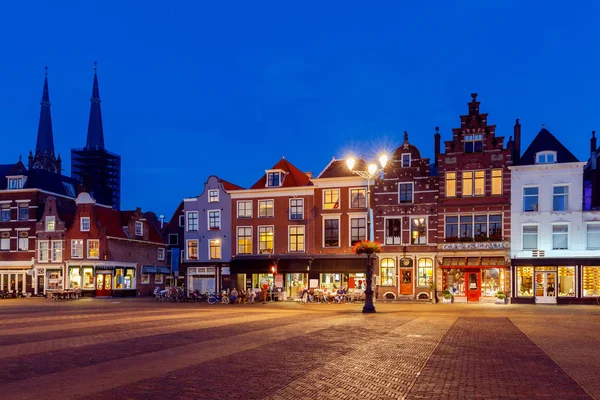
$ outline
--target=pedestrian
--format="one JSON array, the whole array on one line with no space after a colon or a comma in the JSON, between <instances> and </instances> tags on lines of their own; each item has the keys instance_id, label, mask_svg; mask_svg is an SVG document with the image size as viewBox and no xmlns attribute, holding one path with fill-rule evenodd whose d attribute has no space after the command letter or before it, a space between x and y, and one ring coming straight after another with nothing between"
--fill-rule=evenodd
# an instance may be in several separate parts
<instances>
[{"instance_id":1,"label":"pedestrian","mask_svg":"<svg viewBox=\"0 0 600 400\"><path fill-rule=\"evenodd\" d=\"M263 277L261 281L261 287L263 300L262 302L264 305L267 301L267 293L269 285L267 280L266 277Z\"/></svg>"}]
</instances>

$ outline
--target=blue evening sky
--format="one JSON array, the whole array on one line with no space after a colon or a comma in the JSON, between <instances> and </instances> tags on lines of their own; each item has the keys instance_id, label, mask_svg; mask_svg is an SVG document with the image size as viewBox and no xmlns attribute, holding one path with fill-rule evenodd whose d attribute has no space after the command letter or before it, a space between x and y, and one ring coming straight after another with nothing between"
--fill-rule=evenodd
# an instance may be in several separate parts
<instances>
[{"instance_id":1,"label":"blue evening sky","mask_svg":"<svg viewBox=\"0 0 600 400\"><path fill-rule=\"evenodd\" d=\"M244 1L237 2L179 1L5 1L0 8L1 61L0 66L0 163L12 163L35 146L44 67L48 65L56 150L63 156L66 174L70 174L70 148L85 145L94 63L97 59L106 147L122 156L122 208L140 207L170 216L182 198L199 194L208 175L214 174L247 188L283 156L304 171L320 172L334 156L343 157L352 152L371 156L381 149L392 150L401 143L404 130L425 156L432 157L434 126L440 126L443 140L450 140L451 128L459 126L459 114L466 114L471 92L478 92L482 112L487 112L499 135L511 136L515 118L521 118L524 150L543 124L583 161L588 157L590 131L600 128L600 39L598 28L599 5L597 1L419 1L361 2L339 1Z\"/></svg>"}]
</instances>

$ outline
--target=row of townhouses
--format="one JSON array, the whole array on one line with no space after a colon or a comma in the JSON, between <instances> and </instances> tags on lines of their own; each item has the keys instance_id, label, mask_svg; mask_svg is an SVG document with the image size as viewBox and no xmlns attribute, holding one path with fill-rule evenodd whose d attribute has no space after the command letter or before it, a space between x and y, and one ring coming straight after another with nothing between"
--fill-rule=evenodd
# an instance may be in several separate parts
<instances>
[{"instance_id":1,"label":"row of townhouses","mask_svg":"<svg viewBox=\"0 0 600 400\"><path fill-rule=\"evenodd\" d=\"M0 167L0 290L21 295L41 295L53 290L80 289L88 296L148 296L157 287L168 285L184 286L186 290L217 291L229 288L257 288L265 279L288 299L296 298L303 288L364 288L366 277L366 258L352 253L353 245L368 238L380 242L383 250L374 262L376 294L378 299L429 298L437 291L449 291L456 301L487 301L501 290L517 303L587 303L600 296L600 189L597 165L599 154L594 133L590 141L590 159L582 163L544 127L526 149L521 151L521 125L517 119L511 138L496 135L496 128L481 111L476 93L449 140L442 142L438 127L434 133L434 159L423 157L405 132L402 144L388 158L382 168L363 173L374 166L359 158L350 170L346 159L334 159L317 175L302 170L284 158L264 170L253 185L246 189L215 176L208 177L198 196L183 199L166 225L152 212L120 210L120 157L105 150L97 75L95 71L86 146L72 151L72 177L62 175L61 157L55 156L47 75L44 84L35 154L30 152L27 166L21 161Z\"/></svg>"}]
</instances>

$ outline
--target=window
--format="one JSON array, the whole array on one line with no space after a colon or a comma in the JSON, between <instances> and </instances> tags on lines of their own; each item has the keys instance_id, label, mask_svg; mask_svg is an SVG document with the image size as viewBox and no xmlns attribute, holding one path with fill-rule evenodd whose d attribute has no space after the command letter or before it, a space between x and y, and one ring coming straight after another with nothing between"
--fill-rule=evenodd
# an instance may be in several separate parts
<instances>
[{"instance_id":1,"label":"window","mask_svg":"<svg viewBox=\"0 0 600 400\"><path fill-rule=\"evenodd\" d=\"M423 217L417 218L411 218L411 244L427 244L427 219Z\"/></svg>"},{"instance_id":2,"label":"window","mask_svg":"<svg viewBox=\"0 0 600 400\"><path fill-rule=\"evenodd\" d=\"M518 293L518 297L533 297L533 267L517 267L517 279Z\"/></svg>"},{"instance_id":3,"label":"window","mask_svg":"<svg viewBox=\"0 0 600 400\"><path fill-rule=\"evenodd\" d=\"M142 274L141 277L141 284L149 284L150 282L149 274Z\"/></svg>"},{"instance_id":4,"label":"window","mask_svg":"<svg viewBox=\"0 0 600 400\"><path fill-rule=\"evenodd\" d=\"M553 186L553 211L568 211L568 186Z\"/></svg>"},{"instance_id":5,"label":"window","mask_svg":"<svg viewBox=\"0 0 600 400\"><path fill-rule=\"evenodd\" d=\"M157 251L157 259L160 261L164 261L165 257L165 248L158 248Z\"/></svg>"},{"instance_id":6,"label":"window","mask_svg":"<svg viewBox=\"0 0 600 400\"><path fill-rule=\"evenodd\" d=\"M487 240L487 215L475 215L474 220L474 237L475 241L482 241Z\"/></svg>"},{"instance_id":7,"label":"window","mask_svg":"<svg viewBox=\"0 0 600 400\"><path fill-rule=\"evenodd\" d=\"M163 275L164 274L156 274L155 277L155 284L162 284L164 280Z\"/></svg>"},{"instance_id":8,"label":"window","mask_svg":"<svg viewBox=\"0 0 600 400\"><path fill-rule=\"evenodd\" d=\"M501 195L503 192L502 171L502 169L492 169L492 195Z\"/></svg>"},{"instance_id":9,"label":"window","mask_svg":"<svg viewBox=\"0 0 600 400\"><path fill-rule=\"evenodd\" d=\"M399 202L402 203L412 203L413 201L413 183L400 183L399 186Z\"/></svg>"},{"instance_id":10,"label":"window","mask_svg":"<svg viewBox=\"0 0 600 400\"><path fill-rule=\"evenodd\" d=\"M83 258L83 240L79 239L73 239L75 240L71 240L71 257L74 258Z\"/></svg>"},{"instance_id":11,"label":"window","mask_svg":"<svg viewBox=\"0 0 600 400\"><path fill-rule=\"evenodd\" d=\"M53 241L51 242L52 246L52 262L61 262L62 260L62 241Z\"/></svg>"},{"instance_id":12,"label":"window","mask_svg":"<svg viewBox=\"0 0 600 400\"><path fill-rule=\"evenodd\" d=\"M365 208L367 207L366 202L366 189L362 188L358 188L360 189L351 189L350 192L350 207L353 208Z\"/></svg>"},{"instance_id":13,"label":"window","mask_svg":"<svg viewBox=\"0 0 600 400\"><path fill-rule=\"evenodd\" d=\"M460 217L460 239L471 239L473 238L473 234L472 227L473 217L469 215L463 215L461 216Z\"/></svg>"},{"instance_id":14,"label":"window","mask_svg":"<svg viewBox=\"0 0 600 400\"><path fill-rule=\"evenodd\" d=\"M198 240L188 240L187 243L187 260L198 260Z\"/></svg>"},{"instance_id":15,"label":"window","mask_svg":"<svg viewBox=\"0 0 600 400\"><path fill-rule=\"evenodd\" d=\"M55 231L55 217L53 216L47 216L45 222L45 230L49 232L51 232Z\"/></svg>"},{"instance_id":16,"label":"window","mask_svg":"<svg viewBox=\"0 0 600 400\"><path fill-rule=\"evenodd\" d=\"M28 232L19 232L18 245L18 250L21 251L27 251L29 248L29 243Z\"/></svg>"},{"instance_id":17,"label":"window","mask_svg":"<svg viewBox=\"0 0 600 400\"><path fill-rule=\"evenodd\" d=\"M25 177L11 177L9 178L8 179L8 189L22 189L24 185L25 181Z\"/></svg>"},{"instance_id":18,"label":"window","mask_svg":"<svg viewBox=\"0 0 600 400\"><path fill-rule=\"evenodd\" d=\"M558 267L558 296L564 297L571 296L575 296L575 267Z\"/></svg>"},{"instance_id":19,"label":"window","mask_svg":"<svg viewBox=\"0 0 600 400\"><path fill-rule=\"evenodd\" d=\"M587 250L596 250L600 249L600 224L593 224L589 223L591 224L587 224Z\"/></svg>"},{"instance_id":20,"label":"window","mask_svg":"<svg viewBox=\"0 0 600 400\"><path fill-rule=\"evenodd\" d=\"M462 174L462 196L472 196L473 194L473 171L463 171Z\"/></svg>"},{"instance_id":21,"label":"window","mask_svg":"<svg viewBox=\"0 0 600 400\"><path fill-rule=\"evenodd\" d=\"M304 209L304 199L300 198L294 198L290 199L290 220L301 220L303 219Z\"/></svg>"},{"instance_id":22,"label":"window","mask_svg":"<svg viewBox=\"0 0 600 400\"><path fill-rule=\"evenodd\" d=\"M522 228L522 237L523 235L522 244L522 250L534 250L538 248L538 226L534 225L523 225Z\"/></svg>"},{"instance_id":23,"label":"window","mask_svg":"<svg viewBox=\"0 0 600 400\"><path fill-rule=\"evenodd\" d=\"M447 216L445 220L445 237L446 241L454 241L458 240L458 216Z\"/></svg>"},{"instance_id":24,"label":"window","mask_svg":"<svg viewBox=\"0 0 600 400\"><path fill-rule=\"evenodd\" d=\"M305 226L289 226L289 252L305 252Z\"/></svg>"},{"instance_id":25,"label":"window","mask_svg":"<svg viewBox=\"0 0 600 400\"><path fill-rule=\"evenodd\" d=\"M424 287L429 285L433 278L433 260L429 258L420 258L418 262L418 268L417 272L418 276L418 286Z\"/></svg>"},{"instance_id":26,"label":"window","mask_svg":"<svg viewBox=\"0 0 600 400\"><path fill-rule=\"evenodd\" d=\"M258 200L259 213L259 217L263 218L268 217L273 217L274 215L274 207L273 200L260 200L259 202Z\"/></svg>"},{"instance_id":27,"label":"window","mask_svg":"<svg viewBox=\"0 0 600 400\"><path fill-rule=\"evenodd\" d=\"M187 212L187 231L197 231L198 229L198 214L197 210L192 212Z\"/></svg>"},{"instance_id":28,"label":"window","mask_svg":"<svg viewBox=\"0 0 600 400\"><path fill-rule=\"evenodd\" d=\"M184 223L185 223L184 219L184 215L180 215L179 218L179 227L184 227Z\"/></svg>"},{"instance_id":29,"label":"window","mask_svg":"<svg viewBox=\"0 0 600 400\"><path fill-rule=\"evenodd\" d=\"M10 251L10 238L1 237L3 238L0 239L0 250L3 251ZM47 255L46 256L47 258Z\"/></svg>"},{"instance_id":30,"label":"window","mask_svg":"<svg viewBox=\"0 0 600 400\"><path fill-rule=\"evenodd\" d=\"M137 221L135 223L135 235L138 236L143 236L143 222Z\"/></svg>"},{"instance_id":31,"label":"window","mask_svg":"<svg viewBox=\"0 0 600 400\"><path fill-rule=\"evenodd\" d=\"M208 215L209 229L212 230L217 230L221 229L220 214L220 210L210 210L208 211Z\"/></svg>"},{"instance_id":32,"label":"window","mask_svg":"<svg viewBox=\"0 0 600 400\"><path fill-rule=\"evenodd\" d=\"M80 231L90 231L90 217L81 217L80 220ZM136 228L137 230L137 225Z\"/></svg>"},{"instance_id":33,"label":"window","mask_svg":"<svg viewBox=\"0 0 600 400\"><path fill-rule=\"evenodd\" d=\"M2 204L1 208L0 219L2 221L10 221L10 204Z\"/></svg>"},{"instance_id":34,"label":"window","mask_svg":"<svg viewBox=\"0 0 600 400\"><path fill-rule=\"evenodd\" d=\"M333 190L324 190L323 193L323 209L326 210L338 209L340 207L339 200L339 189L335 189Z\"/></svg>"},{"instance_id":35,"label":"window","mask_svg":"<svg viewBox=\"0 0 600 400\"><path fill-rule=\"evenodd\" d=\"M465 135L464 137L465 153L483 152L483 134L476 134L474 135Z\"/></svg>"},{"instance_id":36,"label":"window","mask_svg":"<svg viewBox=\"0 0 600 400\"><path fill-rule=\"evenodd\" d=\"M272 254L274 249L274 226L258 226L259 244L259 254L266 253Z\"/></svg>"},{"instance_id":37,"label":"window","mask_svg":"<svg viewBox=\"0 0 600 400\"><path fill-rule=\"evenodd\" d=\"M18 203L18 220L21 221L25 221L29 219L29 207L28 203Z\"/></svg>"},{"instance_id":38,"label":"window","mask_svg":"<svg viewBox=\"0 0 600 400\"><path fill-rule=\"evenodd\" d=\"M278 172L269 172L267 175L267 186L270 187L275 187L280 186L280 173Z\"/></svg>"},{"instance_id":39,"label":"window","mask_svg":"<svg viewBox=\"0 0 600 400\"><path fill-rule=\"evenodd\" d=\"M446 172L445 176L446 184L446 197L455 197L456 195L456 172Z\"/></svg>"},{"instance_id":40,"label":"window","mask_svg":"<svg viewBox=\"0 0 600 400\"><path fill-rule=\"evenodd\" d=\"M324 219L324 247L339 247L339 219Z\"/></svg>"},{"instance_id":41,"label":"window","mask_svg":"<svg viewBox=\"0 0 600 400\"><path fill-rule=\"evenodd\" d=\"M88 251L88 258L95 258L95 259L99 258L99 240L89 240L87 241Z\"/></svg>"},{"instance_id":42,"label":"window","mask_svg":"<svg viewBox=\"0 0 600 400\"><path fill-rule=\"evenodd\" d=\"M402 154L401 158L402 164L402 168L410 167L411 163L411 155L407 153L408 154Z\"/></svg>"},{"instance_id":43,"label":"window","mask_svg":"<svg viewBox=\"0 0 600 400\"><path fill-rule=\"evenodd\" d=\"M480 196L485 195L485 170L476 170L475 173L474 192L476 196Z\"/></svg>"},{"instance_id":44,"label":"window","mask_svg":"<svg viewBox=\"0 0 600 400\"><path fill-rule=\"evenodd\" d=\"M237 227L237 254L252 254L252 227Z\"/></svg>"},{"instance_id":45,"label":"window","mask_svg":"<svg viewBox=\"0 0 600 400\"><path fill-rule=\"evenodd\" d=\"M381 273L381 286L395 286L395 262L393 258L385 258L380 261Z\"/></svg>"},{"instance_id":46,"label":"window","mask_svg":"<svg viewBox=\"0 0 600 400\"><path fill-rule=\"evenodd\" d=\"M48 262L49 260L49 242L47 241L38 241L38 262ZM4 239L1 240L4 241Z\"/></svg>"},{"instance_id":47,"label":"window","mask_svg":"<svg viewBox=\"0 0 600 400\"><path fill-rule=\"evenodd\" d=\"M169 234L168 237L168 244L172 246L174 246L178 245L178 234Z\"/></svg>"},{"instance_id":48,"label":"window","mask_svg":"<svg viewBox=\"0 0 600 400\"><path fill-rule=\"evenodd\" d=\"M238 201L237 204L237 217L240 218L251 218L252 216L252 201Z\"/></svg>"},{"instance_id":49,"label":"window","mask_svg":"<svg viewBox=\"0 0 600 400\"><path fill-rule=\"evenodd\" d=\"M490 240L494 241L498 241L502 240L502 215L489 215L489 223L488 236Z\"/></svg>"},{"instance_id":50,"label":"window","mask_svg":"<svg viewBox=\"0 0 600 400\"><path fill-rule=\"evenodd\" d=\"M538 211L538 191L539 191L538 187L527 187L523 189L523 211L528 212L534 211Z\"/></svg>"},{"instance_id":51,"label":"window","mask_svg":"<svg viewBox=\"0 0 600 400\"><path fill-rule=\"evenodd\" d=\"M76 197L76 192L74 187L73 184L65 182L62 183L62 184L66 194L71 197Z\"/></svg>"},{"instance_id":52,"label":"window","mask_svg":"<svg viewBox=\"0 0 600 400\"><path fill-rule=\"evenodd\" d=\"M554 224L552 227L552 234L553 250L568 249L568 224Z\"/></svg>"},{"instance_id":53,"label":"window","mask_svg":"<svg viewBox=\"0 0 600 400\"><path fill-rule=\"evenodd\" d=\"M221 259L221 241L218 239L210 239L209 242L209 259Z\"/></svg>"},{"instance_id":54,"label":"window","mask_svg":"<svg viewBox=\"0 0 600 400\"><path fill-rule=\"evenodd\" d=\"M536 153L536 164L541 164L554 163L557 161L556 152L552 151L543 151L545 152L540 152Z\"/></svg>"},{"instance_id":55,"label":"window","mask_svg":"<svg viewBox=\"0 0 600 400\"><path fill-rule=\"evenodd\" d=\"M401 218L390 218L385 220L385 245L397 245L401 244Z\"/></svg>"},{"instance_id":56,"label":"window","mask_svg":"<svg viewBox=\"0 0 600 400\"><path fill-rule=\"evenodd\" d=\"M366 239L366 218L351 218L350 222L351 224L351 240L350 245L352 246L358 242Z\"/></svg>"},{"instance_id":57,"label":"window","mask_svg":"<svg viewBox=\"0 0 600 400\"><path fill-rule=\"evenodd\" d=\"M217 190L209 190L208 192L209 202L211 203L220 201L219 200L219 191Z\"/></svg>"}]
</instances>

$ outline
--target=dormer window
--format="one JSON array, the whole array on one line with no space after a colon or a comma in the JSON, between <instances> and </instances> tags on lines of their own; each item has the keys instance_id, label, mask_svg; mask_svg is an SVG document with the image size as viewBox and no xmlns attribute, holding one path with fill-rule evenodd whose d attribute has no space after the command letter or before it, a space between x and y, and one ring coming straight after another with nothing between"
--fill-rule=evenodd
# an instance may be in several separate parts
<instances>
[{"instance_id":1,"label":"dormer window","mask_svg":"<svg viewBox=\"0 0 600 400\"><path fill-rule=\"evenodd\" d=\"M45 220L45 231L48 232L54 232L56 226L55 221L56 223L55 218L54 216L47 216Z\"/></svg>"},{"instance_id":2,"label":"dormer window","mask_svg":"<svg viewBox=\"0 0 600 400\"><path fill-rule=\"evenodd\" d=\"M138 236L143 236L143 223L139 221L136 221L135 224L135 235Z\"/></svg>"},{"instance_id":3,"label":"dormer window","mask_svg":"<svg viewBox=\"0 0 600 400\"><path fill-rule=\"evenodd\" d=\"M483 150L483 134L477 134L473 135L464 135L464 143L465 153L469 153L482 152Z\"/></svg>"},{"instance_id":4,"label":"dormer window","mask_svg":"<svg viewBox=\"0 0 600 400\"><path fill-rule=\"evenodd\" d=\"M282 183L284 174L284 171L278 170L269 170L267 171L266 172L267 178L266 187L280 187Z\"/></svg>"},{"instance_id":5,"label":"dormer window","mask_svg":"<svg viewBox=\"0 0 600 400\"><path fill-rule=\"evenodd\" d=\"M7 177L8 182L8 186L7 189L12 190L19 189L23 189L26 180L26 176L11 176Z\"/></svg>"},{"instance_id":6,"label":"dormer window","mask_svg":"<svg viewBox=\"0 0 600 400\"><path fill-rule=\"evenodd\" d=\"M210 203L217 202L219 202L219 191L217 190L210 190L208 191L209 201Z\"/></svg>"},{"instance_id":7,"label":"dormer window","mask_svg":"<svg viewBox=\"0 0 600 400\"><path fill-rule=\"evenodd\" d=\"M556 163L557 161L557 155L555 151L542 151L544 152L540 152L536 153L536 164L545 164Z\"/></svg>"}]
</instances>

